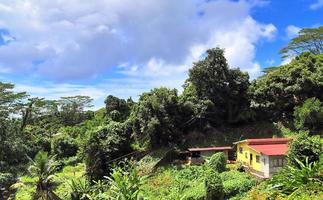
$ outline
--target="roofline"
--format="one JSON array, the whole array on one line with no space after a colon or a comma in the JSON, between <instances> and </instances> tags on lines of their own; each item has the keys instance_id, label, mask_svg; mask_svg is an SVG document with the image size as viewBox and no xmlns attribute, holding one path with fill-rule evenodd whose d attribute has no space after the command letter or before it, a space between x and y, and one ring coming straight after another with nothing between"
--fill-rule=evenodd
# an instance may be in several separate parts
<instances>
[{"instance_id":1,"label":"roofline","mask_svg":"<svg viewBox=\"0 0 323 200\"><path fill-rule=\"evenodd\" d=\"M258 140L261 139L259 140L271 139L276 140L274 139L280 140L278 139L282 140L286 140L290 141L292 139L290 138L248 138L250 139L245 139L240 141L234 142L233 143L233 144L237 144L245 142L253 142L251 141L247 141L250 140Z\"/></svg>"},{"instance_id":2,"label":"roofline","mask_svg":"<svg viewBox=\"0 0 323 200\"><path fill-rule=\"evenodd\" d=\"M233 144L243 143L244 142L249 142L247 140L249 139L244 139L246 140L236 141L238 142L233 142Z\"/></svg>"},{"instance_id":3,"label":"roofline","mask_svg":"<svg viewBox=\"0 0 323 200\"><path fill-rule=\"evenodd\" d=\"M221 151L226 150L230 150L234 149L230 146L224 146L220 147L208 147L192 148L188 148L188 151L192 152L195 151Z\"/></svg>"}]
</instances>

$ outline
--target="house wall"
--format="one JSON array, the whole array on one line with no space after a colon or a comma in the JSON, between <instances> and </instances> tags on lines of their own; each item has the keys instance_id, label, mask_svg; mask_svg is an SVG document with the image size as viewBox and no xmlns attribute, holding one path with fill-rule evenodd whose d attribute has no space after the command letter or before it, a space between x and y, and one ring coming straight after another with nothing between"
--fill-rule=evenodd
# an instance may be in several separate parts
<instances>
[{"instance_id":1,"label":"house wall","mask_svg":"<svg viewBox=\"0 0 323 200\"><path fill-rule=\"evenodd\" d=\"M257 152L250 148L248 146L246 142L242 143L239 143L237 146L237 161L239 161L243 163L245 165L250 167L255 170L262 172L263 172L262 156ZM253 156L253 159L251 164L250 162L250 154L254 155ZM241 146L243 150L241 154L240 150L240 148ZM257 156L259 156L259 162L257 162Z\"/></svg>"},{"instance_id":2,"label":"house wall","mask_svg":"<svg viewBox=\"0 0 323 200\"><path fill-rule=\"evenodd\" d=\"M264 175L265 178L269 178L270 176L270 172L269 168L270 170L269 163L269 156L265 155L262 155L261 161L262 163Z\"/></svg>"}]
</instances>

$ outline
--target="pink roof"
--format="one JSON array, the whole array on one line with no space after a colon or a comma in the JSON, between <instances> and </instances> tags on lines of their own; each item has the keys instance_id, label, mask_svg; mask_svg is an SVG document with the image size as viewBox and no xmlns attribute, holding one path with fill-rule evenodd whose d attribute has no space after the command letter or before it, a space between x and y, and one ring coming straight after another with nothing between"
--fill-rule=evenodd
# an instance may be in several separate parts
<instances>
[{"instance_id":1,"label":"pink roof","mask_svg":"<svg viewBox=\"0 0 323 200\"><path fill-rule=\"evenodd\" d=\"M188 150L192 152L193 151L217 151L230 150L233 148L229 146L223 146L221 147L212 147L196 148L189 148Z\"/></svg>"},{"instance_id":2,"label":"pink roof","mask_svg":"<svg viewBox=\"0 0 323 200\"><path fill-rule=\"evenodd\" d=\"M249 147L262 154L271 156L276 155L285 155L288 150L288 145L287 143L285 144L276 144L258 145L249 145Z\"/></svg>"}]
</instances>

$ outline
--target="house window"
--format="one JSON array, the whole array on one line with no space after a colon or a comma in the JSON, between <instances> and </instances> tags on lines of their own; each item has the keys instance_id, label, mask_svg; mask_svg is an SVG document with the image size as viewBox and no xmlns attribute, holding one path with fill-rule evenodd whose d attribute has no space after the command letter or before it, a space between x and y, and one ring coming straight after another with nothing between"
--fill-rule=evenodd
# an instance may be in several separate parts
<instances>
[{"instance_id":1,"label":"house window","mask_svg":"<svg viewBox=\"0 0 323 200\"><path fill-rule=\"evenodd\" d=\"M263 162L265 166L266 164L266 158L263 158Z\"/></svg>"},{"instance_id":2,"label":"house window","mask_svg":"<svg viewBox=\"0 0 323 200\"><path fill-rule=\"evenodd\" d=\"M260 163L260 156L258 155L256 155L256 162L259 163Z\"/></svg>"},{"instance_id":3,"label":"house window","mask_svg":"<svg viewBox=\"0 0 323 200\"><path fill-rule=\"evenodd\" d=\"M272 158L270 159L271 161L270 160L271 167L282 167L285 163L284 159L282 158Z\"/></svg>"},{"instance_id":4,"label":"house window","mask_svg":"<svg viewBox=\"0 0 323 200\"><path fill-rule=\"evenodd\" d=\"M281 166L283 166L283 160L280 158L278 161L278 165Z\"/></svg>"},{"instance_id":5,"label":"house window","mask_svg":"<svg viewBox=\"0 0 323 200\"><path fill-rule=\"evenodd\" d=\"M245 158L247 159L248 158L248 154L246 152L245 154Z\"/></svg>"},{"instance_id":6,"label":"house window","mask_svg":"<svg viewBox=\"0 0 323 200\"><path fill-rule=\"evenodd\" d=\"M243 151L243 148L241 147L239 147L239 151L242 155Z\"/></svg>"},{"instance_id":7,"label":"house window","mask_svg":"<svg viewBox=\"0 0 323 200\"><path fill-rule=\"evenodd\" d=\"M273 160L273 165L274 167L278 166L278 160L276 159Z\"/></svg>"}]
</instances>

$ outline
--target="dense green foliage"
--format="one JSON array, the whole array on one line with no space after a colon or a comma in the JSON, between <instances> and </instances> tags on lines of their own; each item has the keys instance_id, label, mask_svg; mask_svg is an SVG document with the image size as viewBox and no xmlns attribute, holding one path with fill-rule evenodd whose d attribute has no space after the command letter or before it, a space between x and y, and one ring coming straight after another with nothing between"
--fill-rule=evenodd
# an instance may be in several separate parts
<instances>
[{"instance_id":1,"label":"dense green foliage","mask_svg":"<svg viewBox=\"0 0 323 200\"><path fill-rule=\"evenodd\" d=\"M207 162L207 165L212 169L216 171L221 173L222 172L226 170L226 165L227 159L224 153L222 152L218 152L220 153L213 154Z\"/></svg>"},{"instance_id":2,"label":"dense green foliage","mask_svg":"<svg viewBox=\"0 0 323 200\"><path fill-rule=\"evenodd\" d=\"M295 161L298 165L296 166L290 165L283 169L273 177L273 178L270 182L283 193L288 195L292 193L296 190L300 188L304 185L311 184L317 184L321 186L323 186L323 178L320 173L322 172L322 163L319 163L319 161L311 162L307 159L303 162L302 162L296 158Z\"/></svg>"},{"instance_id":3,"label":"dense green foliage","mask_svg":"<svg viewBox=\"0 0 323 200\"><path fill-rule=\"evenodd\" d=\"M105 175L110 174L111 170L111 166L114 164L113 160L131 152L129 137L126 128L127 128L125 123L115 122L111 122L105 126L101 127L92 133L86 145L85 151L86 159L85 157L87 169L86 169L88 178L92 181L102 179Z\"/></svg>"},{"instance_id":4,"label":"dense green foliage","mask_svg":"<svg viewBox=\"0 0 323 200\"><path fill-rule=\"evenodd\" d=\"M224 193L226 198L229 198L241 195L248 191L254 186L258 183L257 182L255 179L249 178L251 177L247 174L242 172L236 171L228 171L220 174L220 176L223 182Z\"/></svg>"},{"instance_id":5,"label":"dense green foliage","mask_svg":"<svg viewBox=\"0 0 323 200\"><path fill-rule=\"evenodd\" d=\"M289 162L290 163L295 166L298 166L299 162L296 160L298 160L303 163L305 163L306 159L308 159L309 163L316 162L318 162L323 151L323 142L320 136L310 136L306 133L302 133L297 136L289 146L289 150L287 158L288 158Z\"/></svg>"},{"instance_id":6,"label":"dense green foliage","mask_svg":"<svg viewBox=\"0 0 323 200\"><path fill-rule=\"evenodd\" d=\"M222 200L224 195L224 193L223 184L218 172L216 172L216 171L212 169L208 171L208 175L205 180L206 194L206 200Z\"/></svg>"},{"instance_id":7,"label":"dense green foliage","mask_svg":"<svg viewBox=\"0 0 323 200\"><path fill-rule=\"evenodd\" d=\"M140 194L141 190L141 187L144 182L144 177L140 177L137 170L135 166L131 166L128 162L123 168L119 167L114 168L111 174L111 178L108 177L109 182L110 186L110 196L112 199L121 200L136 200L143 196Z\"/></svg>"},{"instance_id":8,"label":"dense green foliage","mask_svg":"<svg viewBox=\"0 0 323 200\"><path fill-rule=\"evenodd\" d=\"M145 145L151 147L162 146L174 143L178 141L181 136L180 127L180 120L177 91L174 89L168 89L163 87L161 88L157 88L149 92L143 93L140 97L138 102L131 114L131 119L134 120L134 128L135 134L138 140Z\"/></svg>"},{"instance_id":9,"label":"dense green foliage","mask_svg":"<svg viewBox=\"0 0 323 200\"><path fill-rule=\"evenodd\" d=\"M295 123L295 127L299 129L305 129L313 131L315 131L319 130L323 128L323 103L319 100L315 98L310 98L305 101L301 106L296 107L294 113Z\"/></svg>"},{"instance_id":10,"label":"dense green foliage","mask_svg":"<svg viewBox=\"0 0 323 200\"><path fill-rule=\"evenodd\" d=\"M106 112L107 116L114 121L123 121L129 117L130 113L130 111L134 103L130 97L127 101L123 99L118 99L120 98L110 95L106 98L105 102Z\"/></svg>"},{"instance_id":11,"label":"dense green foliage","mask_svg":"<svg viewBox=\"0 0 323 200\"><path fill-rule=\"evenodd\" d=\"M249 103L247 91L249 86L249 77L247 73L242 72L238 69L230 69L224 56L224 50L217 48L208 50L206 58L193 64L193 66L189 71L189 76L185 90L192 90L190 83L191 83L196 91L197 101L200 105L208 99L213 104L208 112L212 113L207 118L207 120L214 125L224 122L231 123L236 123L246 118L246 114L249 110Z\"/></svg>"},{"instance_id":12,"label":"dense green foliage","mask_svg":"<svg viewBox=\"0 0 323 200\"><path fill-rule=\"evenodd\" d=\"M250 93L252 94L252 106L260 112L262 113L262 118L265 116L274 120L285 118L289 119L292 118L293 113L296 106L302 105L305 100L309 98L315 97L321 101L323 100L323 54L315 55L308 53L303 53L297 57L288 64L273 69L269 71L262 76L252 82L250 89Z\"/></svg>"}]
</instances>

